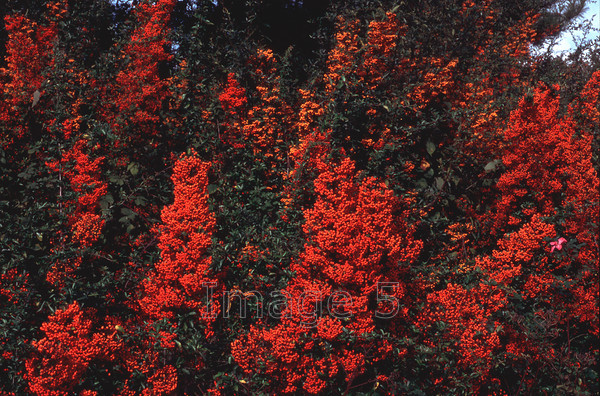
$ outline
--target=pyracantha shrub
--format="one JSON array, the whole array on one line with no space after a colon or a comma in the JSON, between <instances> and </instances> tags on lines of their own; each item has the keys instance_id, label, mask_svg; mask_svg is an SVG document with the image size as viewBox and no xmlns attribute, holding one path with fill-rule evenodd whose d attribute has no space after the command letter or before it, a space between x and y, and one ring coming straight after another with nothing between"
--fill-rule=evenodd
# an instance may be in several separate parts
<instances>
[{"instance_id":1,"label":"pyracantha shrub","mask_svg":"<svg viewBox=\"0 0 600 396\"><path fill-rule=\"evenodd\" d=\"M263 374L274 386L276 377L281 381L277 387L269 390L286 393L305 392L312 394L334 390L337 377L343 379L348 390L358 379L371 378L379 373L371 372L378 361L386 358L392 352L392 346L387 340L374 340L368 337L378 329L377 317L395 314L394 321L400 321L407 313L405 289L406 275L409 267L419 254L421 244L413 238L414 226L407 223L410 201L402 202L382 183L373 178L359 178L352 161L346 158L337 163L317 160L319 175L314 183L316 200L312 208L304 210L306 221L303 228L308 241L298 259L290 266L296 275L282 294L287 300L281 315L281 323L272 328L252 327L248 335L232 344L232 354L245 372ZM382 285L390 286L389 297L393 297L396 305L390 306L382 300L373 305ZM401 331L393 326L394 331Z\"/></svg>"}]
</instances>

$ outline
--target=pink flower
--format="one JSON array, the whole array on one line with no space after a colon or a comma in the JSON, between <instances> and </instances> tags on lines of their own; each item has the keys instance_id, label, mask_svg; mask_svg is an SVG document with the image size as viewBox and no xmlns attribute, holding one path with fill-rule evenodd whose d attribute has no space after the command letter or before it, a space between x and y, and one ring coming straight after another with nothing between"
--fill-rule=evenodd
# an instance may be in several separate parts
<instances>
[{"instance_id":1,"label":"pink flower","mask_svg":"<svg viewBox=\"0 0 600 396\"><path fill-rule=\"evenodd\" d=\"M552 245L551 252L552 253L555 249L559 250L562 250L562 244L568 241L564 238L562 237L555 241L550 243L551 247Z\"/></svg>"}]
</instances>

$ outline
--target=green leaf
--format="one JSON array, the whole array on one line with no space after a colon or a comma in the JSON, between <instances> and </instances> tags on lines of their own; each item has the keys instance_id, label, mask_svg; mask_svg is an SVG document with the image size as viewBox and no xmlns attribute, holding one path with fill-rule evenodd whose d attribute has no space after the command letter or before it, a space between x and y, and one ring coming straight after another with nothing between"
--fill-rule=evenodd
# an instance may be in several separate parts
<instances>
[{"instance_id":1,"label":"green leaf","mask_svg":"<svg viewBox=\"0 0 600 396\"><path fill-rule=\"evenodd\" d=\"M426 149L428 154L431 155L435 152L436 148L435 144L429 140L428 140L426 144Z\"/></svg>"},{"instance_id":2,"label":"green leaf","mask_svg":"<svg viewBox=\"0 0 600 396\"><path fill-rule=\"evenodd\" d=\"M502 162L501 160L497 159L492 161L491 161L485 165L484 170L487 172L491 172L497 169L497 168Z\"/></svg>"},{"instance_id":3,"label":"green leaf","mask_svg":"<svg viewBox=\"0 0 600 396\"><path fill-rule=\"evenodd\" d=\"M132 162L128 165L127 169L133 176L137 175L139 171L139 168L137 164L138 163Z\"/></svg>"},{"instance_id":4,"label":"green leaf","mask_svg":"<svg viewBox=\"0 0 600 396\"><path fill-rule=\"evenodd\" d=\"M442 177L437 177L433 180L435 180L435 186L437 190L441 190L445 183Z\"/></svg>"},{"instance_id":5,"label":"green leaf","mask_svg":"<svg viewBox=\"0 0 600 396\"><path fill-rule=\"evenodd\" d=\"M146 205L147 201L144 197L136 197L134 201L135 205L139 206L143 206Z\"/></svg>"}]
</instances>

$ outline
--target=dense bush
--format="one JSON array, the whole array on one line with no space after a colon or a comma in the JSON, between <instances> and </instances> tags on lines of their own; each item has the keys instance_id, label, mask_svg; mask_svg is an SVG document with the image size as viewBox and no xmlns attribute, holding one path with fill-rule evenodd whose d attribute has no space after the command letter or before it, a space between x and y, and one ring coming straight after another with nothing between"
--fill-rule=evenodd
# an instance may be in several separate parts
<instances>
[{"instance_id":1,"label":"dense bush","mask_svg":"<svg viewBox=\"0 0 600 396\"><path fill-rule=\"evenodd\" d=\"M566 29L586 2L510 1L256 1L10 1L0 5L4 21L0 67L0 391L3 395L316 394L598 394L599 320L599 206L600 77L598 43L586 41L568 58L533 50Z\"/></svg>"}]
</instances>

